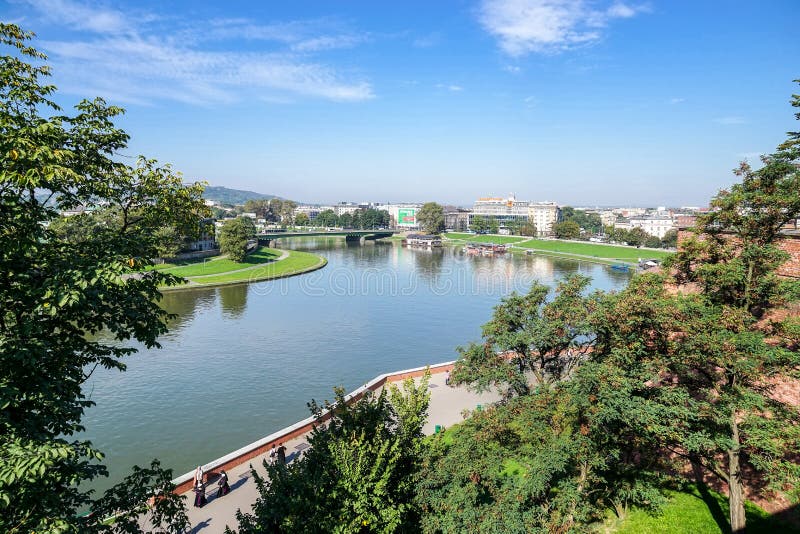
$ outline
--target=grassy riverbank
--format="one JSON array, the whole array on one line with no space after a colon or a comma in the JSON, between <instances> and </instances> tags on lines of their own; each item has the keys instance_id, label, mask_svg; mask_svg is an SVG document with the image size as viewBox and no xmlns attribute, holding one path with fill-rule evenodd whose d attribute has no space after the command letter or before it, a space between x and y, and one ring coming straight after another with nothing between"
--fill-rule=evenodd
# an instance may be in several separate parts
<instances>
[{"instance_id":1,"label":"grassy riverbank","mask_svg":"<svg viewBox=\"0 0 800 534\"><path fill-rule=\"evenodd\" d=\"M282 251L265 247L261 247L247 256L241 263L235 262L225 257L219 257L200 259L184 265L168 264L163 264L167 267L157 266L161 271L183 277L188 277L220 274L274 261L280 257Z\"/></svg>"},{"instance_id":2,"label":"grassy riverbank","mask_svg":"<svg viewBox=\"0 0 800 534\"><path fill-rule=\"evenodd\" d=\"M459 240L468 242L479 243L512 244L521 242L530 239L526 237L516 236L488 235L482 235L463 233L448 233L443 236L450 240Z\"/></svg>"},{"instance_id":3,"label":"grassy riverbank","mask_svg":"<svg viewBox=\"0 0 800 534\"><path fill-rule=\"evenodd\" d=\"M298 251L284 251L266 248L255 253L254 262L250 264L246 262L238 263L232 262L236 267L220 274L191 276L187 275L181 275L187 279L187 283L177 286L163 288L164 291L223 285L271 280L306 273L323 267L328 263L325 258L314 254Z\"/></svg>"},{"instance_id":4,"label":"grassy riverbank","mask_svg":"<svg viewBox=\"0 0 800 534\"><path fill-rule=\"evenodd\" d=\"M663 250L643 249L629 246L558 240L552 239L539 239L516 236L482 235L459 233L449 233L445 235L446 239L453 241L484 242L488 243L509 244L516 249L529 250L539 253L560 257L575 259L587 259L600 261L604 263L624 262L633 263L641 259L662 259L668 256L671 252Z\"/></svg>"}]
</instances>

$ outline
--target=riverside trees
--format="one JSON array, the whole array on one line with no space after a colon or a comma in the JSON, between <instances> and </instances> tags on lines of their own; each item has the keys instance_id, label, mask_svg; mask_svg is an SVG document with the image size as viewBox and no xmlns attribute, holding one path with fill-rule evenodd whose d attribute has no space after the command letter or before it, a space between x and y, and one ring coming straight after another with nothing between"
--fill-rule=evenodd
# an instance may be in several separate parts
<instances>
[{"instance_id":1,"label":"riverside trees","mask_svg":"<svg viewBox=\"0 0 800 534\"><path fill-rule=\"evenodd\" d=\"M429 234L438 234L445 230L445 223L444 210L442 206L434 202L428 202L423 205L417 213L417 220L422 229Z\"/></svg>"},{"instance_id":2,"label":"riverside trees","mask_svg":"<svg viewBox=\"0 0 800 534\"><path fill-rule=\"evenodd\" d=\"M222 254L227 254L230 259L236 262L241 262L247 256L248 241L256 235L256 227L252 220L248 217L239 217L225 222L219 232L218 241L220 245L220 250Z\"/></svg>"},{"instance_id":3,"label":"riverside trees","mask_svg":"<svg viewBox=\"0 0 800 534\"><path fill-rule=\"evenodd\" d=\"M154 524L158 532L180 532L188 525L182 501L171 492L171 473L156 465L133 474L144 485L135 492L110 491L98 502L78 484L106 474L101 454L89 441L78 439L84 410L94 404L82 393L82 385L97 367L124 370L123 358L137 351L123 344L132 338L151 348L166 328L167 313L158 306L160 285L178 283L177 277L155 271L134 277L157 252L157 229L169 226L187 236L205 213L201 184L185 186L180 175L143 157L132 167L113 158L129 137L112 122L123 111L98 99L79 103L73 116L64 115L52 99L55 87L43 84L50 69L40 63L46 58L27 43L32 35L11 24L0 24L0 42L13 52L0 58L0 297L4 305L0 315L0 528L4 532L52 532L137 531L137 525L101 525L105 511L138 508L154 492L163 495L155 504ZM119 215L119 224L99 227L77 239L65 239L47 226L59 217L59 210L100 205L113 209ZM77 510L88 507L98 513L78 519ZM107 342L93 334L108 332Z\"/></svg>"},{"instance_id":4,"label":"riverside trees","mask_svg":"<svg viewBox=\"0 0 800 534\"><path fill-rule=\"evenodd\" d=\"M326 411L332 411L332 418L317 425L308 439L310 447L301 457L287 466L263 463L269 478L263 478L253 471L259 495L251 513L237 512L240 533L273 532L418 532L419 510L413 503L416 478L421 466L423 449L422 428L426 419L429 400L427 375L417 385L412 378L405 381L402 390L394 385L384 389L377 396L367 391L364 397L351 404L346 403L343 390L337 388L335 402L320 406L313 402L309 406L318 419Z\"/></svg>"}]
</instances>

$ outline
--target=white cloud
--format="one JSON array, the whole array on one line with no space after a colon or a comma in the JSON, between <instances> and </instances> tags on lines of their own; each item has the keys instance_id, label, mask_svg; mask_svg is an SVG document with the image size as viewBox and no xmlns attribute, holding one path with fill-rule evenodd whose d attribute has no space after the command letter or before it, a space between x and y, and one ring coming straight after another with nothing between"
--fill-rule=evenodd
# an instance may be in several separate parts
<instances>
[{"instance_id":1,"label":"white cloud","mask_svg":"<svg viewBox=\"0 0 800 534\"><path fill-rule=\"evenodd\" d=\"M629 18L646 9L642 6L630 6L619 1L602 10L591 7L589 3L582 0L483 0L479 13L479 21L487 31L498 39L500 48L508 55L517 57L532 53L556 52L599 41L603 36L603 30L612 19Z\"/></svg>"},{"instance_id":2,"label":"white cloud","mask_svg":"<svg viewBox=\"0 0 800 534\"><path fill-rule=\"evenodd\" d=\"M521 72L521 68L519 66L511 65L504 65L503 68L505 71L513 74L517 74Z\"/></svg>"},{"instance_id":3,"label":"white cloud","mask_svg":"<svg viewBox=\"0 0 800 534\"><path fill-rule=\"evenodd\" d=\"M714 122L721 125L740 125L747 124L748 121L744 118L739 116L728 116L724 117L721 117L713 119L713 123Z\"/></svg>"},{"instance_id":4,"label":"white cloud","mask_svg":"<svg viewBox=\"0 0 800 534\"><path fill-rule=\"evenodd\" d=\"M671 98L669 101L669 103L675 105L675 104L679 104L685 102L686 99L684 98L677 97L675 98Z\"/></svg>"},{"instance_id":5,"label":"white cloud","mask_svg":"<svg viewBox=\"0 0 800 534\"><path fill-rule=\"evenodd\" d=\"M68 41L45 41L40 44L51 58L58 83L64 90L81 94L98 94L111 100L141 104L161 100L170 100L203 105L234 102L245 99L278 102L293 96L314 97L337 101L361 101L374 97L371 85L367 81L346 79L337 69L309 58L314 52L357 45L364 38L347 34L314 34L324 23L319 21L264 25L256 25L242 19L217 20L188 24L167 31L152 24L139 26L133 21L158 19L147 13L138 18L129 14L62 0L44 0L30 5L42 11L45 18L60 17L66 25L79 32L76 39ZM272 47L251 47L251 52L224 47L225 40L236 36L253 40L272 41ZM213 47L204 44L213 40Z\"/></svg>"},{"instance_id":6,"label":"white cloud","mask_svg":"<svg viewBox=\"0 0 800 534\"><path fill-rule=\"evenodd\" d=\"M448 91L455 92L460 92L464 90L462 86L454 84L446 84L438 83L440 84L436 84L436 88L443 89L447 89Z\"/></svg>"}]
</instances>

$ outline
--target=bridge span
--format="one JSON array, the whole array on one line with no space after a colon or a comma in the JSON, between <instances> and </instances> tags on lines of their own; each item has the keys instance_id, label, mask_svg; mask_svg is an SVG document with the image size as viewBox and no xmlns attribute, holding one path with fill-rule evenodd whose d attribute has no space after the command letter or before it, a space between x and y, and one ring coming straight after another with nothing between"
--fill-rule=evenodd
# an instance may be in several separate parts
<instances>
[{"instance_id":1,"label":"bridge span","mask_svg":"<svg viewBox=\"0 0 800 534\"><path fill-rule=\"evenodd\" d=\"M317 237L344 236L347 242L359 242L363 240L375 240L390 237L402 231L398 230L366 230L342 229L344 230L324 231L294 232L281 232L283 231L261 233L256 235L259 245L271 246L272 241L279 239L306 237Z\"/></svg>"}]
</instances>

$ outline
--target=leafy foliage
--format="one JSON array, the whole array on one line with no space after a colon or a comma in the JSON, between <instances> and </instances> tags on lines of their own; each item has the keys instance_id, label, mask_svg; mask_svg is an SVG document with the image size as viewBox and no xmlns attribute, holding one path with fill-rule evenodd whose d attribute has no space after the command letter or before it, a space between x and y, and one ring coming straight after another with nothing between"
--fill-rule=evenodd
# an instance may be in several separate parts
<instances>
[{"instance_id":1,"label":"leafy foliage","mask_svg":"<svg viewBox=\"0 0 800 534\"><path fill-rule=\"evenodd\" d=\"M157 337L165 331L167 314L158 306L159 286L178 283L177 277L155 271L134 275L157 254L157 230L166 226L188 234L205 212L201 184L184 186L181 176L151 160L140 158L134 167L115 161L113 154L126 146L128 136L112 122L123 111L98 99L78 103L75 116L65 116L51 98L56 89L42 82L50 73L42 55L26 43L32 36L14 25L0 23L0 42L13 51L0 59L0 291L3 307L0 318L0 529L5 532L87 532L98 525L79 523L75 511L91 502L90 495L77 484L105 474L101 455L88 441L76 439L84 410L94 404L82 393L82 385L97 367L125 370L122 359L136 351L122 343L133 338L148 347L158 346ZM48 225L59 218L59 211L80 207L103 207L113 213L117 224L95 227L76 238L67 237ZM92 334L104 331L114 341L104 342Z\"/></svg>"},{"instance_id":2,"label":"leafy foliage","mask_svg":"<svg viewBox=\"0 0 800 534\"><path fill-rule=\"evenodd\" d=\"M242 262L245 258L247 253L249 240L255 236L256 230L254 223L249 217L236 217L238 218L226 221L219 230L218 239L221 253L227 255L233 262Z\"/></svg>"},{"instance_id":3,"label":"leafy foliage","mask_svg":"<svg viewBox=\"0 0 800 534\"><path fill-rule=\"evenodd\" d=\"M429 234L438 234L444 231L445 225L444 210L442 206L434 202L428 202L423 205L416 214L417 220L423 230Z\"/></svg>"},{"instance_id":4,"label":"leafy foliage","mask_svg":"<svg viewBox=\"0 0 800 534\"><path fill-rule=\"evenodd\" d=\"M545 285L535 281L527 295L513 293L496 306L491 320L482 327L484 343L473 343L459 350L460 356L451 375L452 381L457 384L466 383L481 391L502 385L507 387L505 397L528 394L531 390L527 373L534 375L536 385L556 382L567 376L592 348L594 337L589 318L596 304L596 297L583 295L590 281L586 276L573 275L558 283L553 301L546 301L551 290Z\"/></svg>"},{"instance_id":5,"label":"leafy foliage","mask_svg":"<svg viewBox=\"0 0 800 534\"><path fill-rule=\"evenodd\" d=\"M310 447L304 455L287 466L263 463L269 478L262 478L253 470L253 475L260 495L253 507L253 514L237 513L240 533L268 532L415 532L420 515L413 503L416 476L419 470L423 451L422 428L426 419L429 399L427 375L417 386L412 379L404 381L402 392L394 385L375 396L368 392L358 401L348 404L341 389L336 389L336 400L321 407L314 402L309 405L313 414L319 419L327 409L332 411L332 419L315 427L309 438Z\"/></svg>"},{"instance_id":6,"label":"leafy foliage","mask_svg":"<svg viewBox=\"0 0 800 534\"><path fill-rule=\"evenodd\" d=\"M553 226L553 231L558 238L563 239L575 239L579 238L581 234L580 227L577 222L571 220L555 223Z\"/></svg>"}]
</instances>

